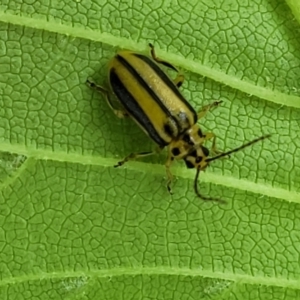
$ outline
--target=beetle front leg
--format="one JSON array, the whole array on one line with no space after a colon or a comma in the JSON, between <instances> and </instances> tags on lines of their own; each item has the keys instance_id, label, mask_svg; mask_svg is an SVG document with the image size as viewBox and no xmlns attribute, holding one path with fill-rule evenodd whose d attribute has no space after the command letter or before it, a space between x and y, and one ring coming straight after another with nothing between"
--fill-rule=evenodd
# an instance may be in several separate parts
<instances>
[{"instance_id":1,"label":"beetle front leg","mask_svg":"<svg viewBox=\"0 0 300 300\"><path fill-rule=\"evenodd\" d=\"M112 102L110 98L110 94L108 90L104 89L102 86L98 85L92 81L88 79L87 79L86 83L90 88L94 89L99 92L103 94L104 95L107 102L109 106L113 111L117 117L122 118L130 115L124 110L119 109L119 110L114 108L112 104Z\"/></svg>"},{"instance_id":2,"label":"beetle front leg","mask_svg":"<svg viewBox=\"0 0 300 300\"><path fill-rule=\"evenodd\" d=\"M159 147L153 151L144 152L136 153L132 153L127 156L121 161L120 161L113 167L117 167L121 166L127 162L131 160L135 160L135 159L149 156L157 154L163 149L163 147Z\"/></svg>"},{"instance_id":3,"label":"beetle front leg","mask_svg":"<svg viewBox=\"0 0 300 300\"><path fill-rule=\"evenodd\" d=\"M172 194L173 194L172 192L171 185L173 180L173 176L170 170L171 165L174 160L174 157L169 154L167 160L165 164L167 177L167 188L169 193Z\"/></svg>"},{"instance_id":4,"label":"beetle front leg","mask_svg":"<svg viewBox=\"0 0 300 300\"><path fill-rule=\"evenodd\" d=\"M216 140L217 136L213 133L211 132L204 134L204 140L214 139L212 141L212 145L211 149L212 153L216 155L218 154L222 154L224 152L219 150L218 151L216 144Z\"/></svg>"},{"instance_id":5,"label":"beetle front leg","mask_svg":"<svg viewBox=\"0 0 300 300\"><path fill-rule=\"evenodd\" d=\"M203 118L206 114L209 111L214 108L218 107L223 101L214 101L214 102L201 108L201 110L197 112L198 119Z\"/></svg>"},{"instance_id":6,"label":"beetle front leg","mask_svg":"<svg viewBox=\"0 0 300 300\"><path fill-rule=\"evenodd\" d=\"M149 44L151 55L154 61L167 67L177 72L177 76L173 81L174 83L178 88L183 84L184 80L184 75L174 66L172 64L157 57L155 51L154 47L150 42Z\"/></svg>"}]
</instances>

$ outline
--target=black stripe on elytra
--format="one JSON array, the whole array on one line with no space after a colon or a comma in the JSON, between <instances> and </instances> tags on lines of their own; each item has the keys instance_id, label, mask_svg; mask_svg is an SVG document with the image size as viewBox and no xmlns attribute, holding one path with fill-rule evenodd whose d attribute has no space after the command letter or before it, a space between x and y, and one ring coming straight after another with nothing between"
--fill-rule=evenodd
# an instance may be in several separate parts
<instances>
[{"instance_id":1,"label":"black stripe on elytra","mask_svg":"<svg viewBox=\"0 0 300 300\"><path fill-rule=\"evenodd\" d=\"M175 138L178 136L180 129L180 125L178 121L171 113L161 100L159 97L153 90L145 80L129 62L123 57L119 55L116 55L116 59L127 69L143 88L150 96L159 106L169 119L169 122L165 124L164 129L166 134L168 134L171 138ZM172 122L176 127L178 130L174 131L170 125Z\"/></svg>"},{"instance_id":2,"label":"black stripe on elytra","mask_svg":"<svg viewBox=\"0 0 300 300\"><path fill-rule=\"evenodd\" d=\"M143 88L159 106L168 117L168 118L172 120L171 123L176 124L176 128L180 128L178 121L171 113L163 103L159 97L147 83L140 75L135 68L131 66L129 62L123 57L119 55L116 55L116 59L128 70ZM172 138L178 137L178 133L172 132L172 128L167 123L166 126L168 126L169 131L164 131Z\"/></svg>"},{"instance_id":3,"label":"black stripe on elytra","mask_svg":"<svg viewBox=\"0 0 300 300\"><path fill-rule=\"evenodd\" d=\"M163 147L167 145L166 141L159 136L150 120L141 108L130 92L126 88L116 73L114 67L110 71L110 78L111 86L117 98L122 99L122 104L125 108L128 113L133 116L136 120L148 133L151 138L159 145Z\"/></svg>"},{"instance_id":4,"label":"black stripe on elytra","mask_svg":"<svg viewBox=\"0 0 300 300\"><path fill-rule=\"evenodd\" d=\"M197 121L197 114L194 109L190 104L183 96L170 78L159 68L157 64L152 61L151 59L146 56L139 54L134 54L134 55L142 60L152 68L155 72L165 83L180 100L185 103L185 104L192 113L193 111L194 119L194 123L198 122Z\"/></svg>"}]
</instances>

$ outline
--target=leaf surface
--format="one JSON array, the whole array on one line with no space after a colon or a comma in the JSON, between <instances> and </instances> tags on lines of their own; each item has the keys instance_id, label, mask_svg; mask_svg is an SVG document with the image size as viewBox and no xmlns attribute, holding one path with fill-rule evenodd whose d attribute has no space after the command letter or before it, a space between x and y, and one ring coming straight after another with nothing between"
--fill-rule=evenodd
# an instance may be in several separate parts
<instances>
[{"instance_id":1,"label":"leaf surface","mask_svg":"<svg viewBox=\"0 0 300 300\"><path fill-rule=\"evenodd\" d=\"M0 151L0 299L161 299L300 299L300 269L299 260L300 238L300 117L299 76L300 72L299 5L294 1L257 0L249 2L229 1L140 2L98 1L33 1L3 0L0 6ZM214 162L201 177L200 189L203 194L226 199L227 205L205 202L196 197L193 190L194 171L186 169L181 161L172 168L175 178L172 196L165 189L164 153L152 158L129 163L120 169L111 167L120 159L132 152L149 150L156 147L131 120L116 118L107 106L103 96L87 88L85 81L89 77L102 84L107 74L107 62L120 47L148 54L148 42L155 43L158 57L168 60L185 71L185 81L182 88L183 95L198 109L214 100L223 100L222 105L199 122L203 130L215 132L219 149L231 149L263 134L272 134L271 138L224 159Z\"/></svg>"}]
</instances>

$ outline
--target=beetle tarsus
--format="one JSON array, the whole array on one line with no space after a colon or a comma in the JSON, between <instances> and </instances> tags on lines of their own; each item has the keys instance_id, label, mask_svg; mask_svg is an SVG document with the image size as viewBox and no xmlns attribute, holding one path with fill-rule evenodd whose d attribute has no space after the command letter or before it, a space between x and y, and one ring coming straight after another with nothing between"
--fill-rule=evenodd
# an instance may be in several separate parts
<instances>
[{"instance_id":1,"label":"beetle tarsus","mask_svg":"<svg viewBox=\"0 0 300 300\"><path fill-rule=\"evenodd\" d=\"M121 161L119 162L115 165L113 166L116 168L122 166L125 162L126 161Z\"/></svg>"},{"instance_id":2,"label":"beetle tarsus","mask_svg":"<svg viewBox=\"0 0 300 300\"><path fill-rule=\"evenodd\" d=\"M167 189L169 193L169 194L173 195L173 192L171 186L170 188L170 183L168 183L167 185Z\"/></svg>"}]
</instances>

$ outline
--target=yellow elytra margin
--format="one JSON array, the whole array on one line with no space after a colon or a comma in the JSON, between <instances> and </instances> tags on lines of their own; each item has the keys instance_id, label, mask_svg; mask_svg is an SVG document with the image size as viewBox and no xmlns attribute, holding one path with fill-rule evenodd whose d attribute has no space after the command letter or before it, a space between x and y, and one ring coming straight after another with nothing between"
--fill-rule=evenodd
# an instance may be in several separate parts
<instances>
[{"instance_id":1,"label":"yellow elytra margin","mask_svg":"<svg viewBox=\"0 0 300 300\"><path fill-rule=\"evenodd\" d=\"M130 116L159 147L155 151L132 153L114 166L118 167L130 160L155 154L161 151L164 147L168 147L168 157L165 165L168 179L167 188L171 193L172 174L170 170L171 163L176 159L184 159L187 168L196 168L196 174L194 182L194 189L197 196L205 200L224 201L217 198L207 197L200 194L197 182L201 171L205 170L211 161L227 156L266 138L271 135L264 135L230 151L222 153L216 149L216 135L211 132L203 133L197 124L198 120L203 117L209 110L218 106L223 101L215 101L211 104L203 107L198 114L178 90L184 80L183 75L170 63L156 57L153 45L149 44L151 51L151 58L142 54L124 50L118 52L110 61L108 78L109 86L108 90L87 79L87 84L91 87L104 94L109 105L118 117ZM157 65L161 64L172 69L178 73L174 81ZM212 151L216 156L209 158L209 150L202 144L212 138ZM119 108L114 108L112 96L117 100Z\"/></svg>"}]
</instances>

